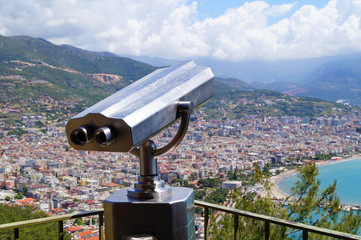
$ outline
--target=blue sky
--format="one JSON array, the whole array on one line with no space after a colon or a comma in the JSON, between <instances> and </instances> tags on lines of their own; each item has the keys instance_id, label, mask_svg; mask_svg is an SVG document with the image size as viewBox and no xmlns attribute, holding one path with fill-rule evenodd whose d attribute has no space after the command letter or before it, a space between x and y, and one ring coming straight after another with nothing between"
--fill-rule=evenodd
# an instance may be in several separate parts
<instances>
[{"instance_id":1,"label":"blue sky","mask_svg":"<svg viewBox=\"0 0 361 240\"><path fill-rule=\"evenodd\" d=\"M26 35L43 38L56 44L67 44L94 51L108 51L121 55L159 57L171 59L187 59L201 57L233 61L256 59L292 59L347 54L361 51L361 0L323 0L313 1L309 0L299 1L278 0L272 1L200 0L133 0L107 0L103 1L93 0L16 0L12 1L0 0L0 35L10 36L17 35Z\"/></svg>"},{"instance_id":2,"label":"blue sky","mask_svg":"<svg viewBox=\"0 0 361 240\"><path fill-rule=\"evenodd\" d=\"M215 18L221 16L228 9L237 8L241 6L245 3L252 1L236 0L197 0L198 5L199 17L201 19L210 18L208 17ZM296 10L305 5L312 5L318 8L323 8L328 2L328 0L305 0L299 1L277 0L271 1L264 1L270 4L277 5L292 3L295 3L295 7L288 13L281 17L271 19L270 24L280 20L281 19L286 17L290 17Z\"/></svg>"},{"instance_id":3,"label":"blue sky","mask_svg":"<svg viewBox=\"0 0 361 240\"><path fill-rule=\"evenodd\" d=\"M224 13L227 9L232 8L237 8L244 4L245 2L249 2L251 1L231 0L198 0L198 9L200 13L199 16L202 19L209 17L213 18L218 17ZM303 0L301 1L293 1L297 3L294 9L291 13L293 13L295 10L304 5L313 5L318 8L321 8L325 6L328 2L328 0ZM266 1L267 3L272 4L278 5L283 4L292 3L292 1L284 0L274 0L272 1Z\"/></svg>"}]
</instances>

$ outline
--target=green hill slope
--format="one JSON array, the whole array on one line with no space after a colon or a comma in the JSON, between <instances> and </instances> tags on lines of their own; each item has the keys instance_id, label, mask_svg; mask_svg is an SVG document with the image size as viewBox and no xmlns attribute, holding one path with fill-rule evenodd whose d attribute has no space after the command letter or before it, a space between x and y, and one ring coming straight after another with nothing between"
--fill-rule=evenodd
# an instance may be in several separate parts
<instances>
[{"instance_id":1,"label":"green hill slope","mask_svg":"<svg viewBox=\"0 0 361 240\"><path fill-rule=\"evenodd\" d=\"M342 104L338 104L315 98L301 97L294 97L281 93L269 90L263 90L243 91L232 88L220 82L215 81L214 94L214 98L205 106L207 107L206 112L210 118L225 118L236 119L247 116L253 115L257 117L268 116L285 116L312 117L336 114L344 114L350 112L352 108Z\"/></svg>"},{"instance_id":2,"label":"green hill slope","mask_svg":"<svg viewBox=\"0 0 361 240\"><path fill-rule=\"evenodd\" d=\"M109 53L100 53L87 51L69 46L61 46L55 45L46 41L25 36L9 37L0 36L0 78L2 87L0 91L1 102L12 102L22 100L29 97L36 99L45 95L50 96L56 100L60 100L66 98L84 102L87 106L103 98L134 81L155 70L155 67L126 58L119 57Z\"/></svg>"}]
</instances>

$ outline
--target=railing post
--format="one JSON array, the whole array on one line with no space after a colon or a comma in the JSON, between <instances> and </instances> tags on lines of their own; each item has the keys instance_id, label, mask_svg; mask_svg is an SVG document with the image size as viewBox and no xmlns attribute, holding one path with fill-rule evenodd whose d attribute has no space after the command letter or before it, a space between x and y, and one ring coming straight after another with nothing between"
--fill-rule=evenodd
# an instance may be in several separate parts
<instances>
[{"instance_id":1,"label":"railing post","mask_svg":"<svg viewBox=\"0 0 361 240\"><path fill-rule=\"evenodd\" d=\"M239 218L237 214L233 214L234 220L234 240L237 240L238 238L238 232Z\"/></svg>"},{"instance_id":2,"label":"railing post","mask_svg":"<svg viewBox=\"0 0 361 240\"><path fill-rule=\"evenodd\" d=\"M265 222L265 240L269 240L270 238L270 222L266 221Z\"/></svg>"},{"instance_id":3,"label":"railing post","mask_svg":"<svg viewBox=\"0 0 361 240\"><path fill-rule=\"evenodd\" d=\"M104 218L103 213L100 213L99 216L99 240L103 240L104 238L103 239L104 225L103 227L104 223Z\"/></svg>"},{"instance_id":4,"label":"railing post","mask_svg":"<svg viewBox=\"0 0 361 240\"><path fill-rule=\"evenodd\" d=\"M209 211L208 207L205 207L204 210L204 239L207 240L208 238L208 227L209 215Z\"/></svg>"},{"instance_id":5,"label":"railing post","mask_svg":"<svg viewBox=\"0 0 361 240\"><path fill-rule=\"evenodd\" d=\"M63 225L63 221L58 221L58 240L63 240L64 238L64 234L63 230L64 232Z\"/></svg>"},{"instance_id":6,"label":"railing post","mask_svg":"<svg viewBox=\"0 0 361 240\"><path fill-rule=\"evenodd\" d=\"M18 240L19 238L19 228L14 228L13 237L14 240Z\"/></svg>"},{"instance_id":7,"label":"railing post","mask_svg":"<svg viewBox=\"0 0 361 240\"><path fill-rule=\"evenodd\" d=\"M307 230L303 230L302 233L302 239L304 240L308 240L308 231Z\"/></svg>"}]
</instances>

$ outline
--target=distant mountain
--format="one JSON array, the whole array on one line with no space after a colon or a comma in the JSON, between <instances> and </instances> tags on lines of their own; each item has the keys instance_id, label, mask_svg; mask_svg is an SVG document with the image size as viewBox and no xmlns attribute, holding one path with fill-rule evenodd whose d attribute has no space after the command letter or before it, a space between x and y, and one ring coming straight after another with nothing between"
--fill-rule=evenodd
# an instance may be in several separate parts
<instances>
[{"instance_id":1,"label":"distant mountain","mask_svg":"<svg viewBox=\"0 0 361 240\"><path fill-rule=\"evenodd\" d=\"M300 96L315 97L326 100L335 102L338 100L343 100L355 104L361 105L361 57L358 55L351 55L347 56L343 56L330 58L330 61L322 64L316 68L301 80L298 82L293 82L281 81L269 82L255 81L250 84L250 86L256 89L263 89L276 91L293 96ZM239 80L241 85L245 82Z\"/></svg>"},{"instance_id":2,"label":"distant mountain","mask_svg":"<svg viewBox=\"0 0 361 240\"><path fill-rule=\"evenodd\" d=\"M166 59L158 57L139 56L130 56L130 55L126 57L128 57L137 61L143 62L151 65L154 66L160 67L173 65L181 62L185 60L189 60L190 59L178 60Z\"/></svg>"},{"instance_id":3,"label":"distant mountain","mask_svg":"<svg viewBox=\"0 0 361 240\"><path fill-rule=\"evenodd\" d=\"M346 100L354 104L361 104L360 89L360 84L359 80L361 77L361 53L356 53L349 55L329 56L303 59L271 60L254 60L234 61L218 60L207 58L198 58L194 60L200 65L210 66L215 75L227 79L233 79L231 83L222 81L231 86L237 86L236 79L242 79L241 86L245 82L251 85L252 88L277 91L294 96L307 96L320 98L331 101L336 101L342 99ZM162 63L165 65L174 61L158 58L146 58L138 57L149 63Z\"/></svg>"},{"instance_id":4,"label":"distant mountain","mask_svg":"<svg viewBox=\"0 0 361 240\"><path fill-rule=\"evenodd\" d=\"M353 104L361 104L361 57L359 58L355 58L324 64L313 72L308 78L308 80L302 87L305 91L301 93L294 94L294 96L314 96L331 101L336 101L341 99L346 100Z\"/></svg>"},{"instance_id":5,"label":"distant mountain","mask_svg":"<svg viewBox=\"0 0 361 240\"><path fill-rule=\"evenodd\" d=\"M66 45L59 46L42 39L37 39L25 36L9 37L0 36L0 78L1 82L0 97L0 103L10 103L10 106L17 106L25 110L28 98L32 101L49 96L56 100L70 99L82 103L82 106L87 106L102 99L156 69L156 67L127 58L120 57L108 52L93 52ZM207 112L210 117L221 117L238 118L246 115L269 116L287 115L302 116L320 116L326 114L338 114L351 110L343 105L320 100L300 97L291 97L282 93L266 90L255 90L253 86L243 81L233 78L225 78L215 77L214 98L207 105ZM280 84L272 83L274 90L288 90L295 87L295 83ZM336 83L338 74L327 72L334 75ZM346 74L341 71L337 72L341 75ZM359 73L355 69L355 76ZM320 70L320 76L324 76ZM357 66L358 62L353 65Z\"/></svg>"},{"instance_id":6,"label":"distant mountain","mask_svg":"<svg viewBox=\"0 0 361 240\"><path fill-rule=\"evenodd\" d=\"M315 98L303 97L293 97L279 92L267 90L260 90L242 91L215 80L214 93L214 97L207 105L206 112L210 118L222 118L239 119L239 118L252 115L257 117L270 116L285 116L312 117L330 115L336 115L348 113L353 109L351 107Z\"/></svg>"},{"instance_id":7,"label":"distant mountain","mask_svg":"<svg viewBox=\"0 0 361 240\"><path fill-rule=\"evenodd\" d=\"M215 80L222 83L227 85L233 88L244 91L254 90L255 88L253 87L249 84L245 82L238 79L232 78L225 78L215 77Z\"/></svg>"},{"instance_id":8,"label":"distant mountain","mask_svg":"<svg viewBox=\"0 0 361 240\"><path fill-rule=\"evenodd\" d=\"M291 82L275 82L267 84L259 82L254 82L250 85L256 89L264 89L281 92L283 93L287 93L287 91L288 91L299 88L300 86L299 84Z\"/></svg>"},{"instance_id":9,"label":"distant mountain","mask_svg":"<svg viewBox=\"0 0 361 240\"><path fill-rule=\"evenodd\" d=\"M2 88L0 94L0 102L15 101L24 98L31 97L35 99L45 94L49 95L56 99L64 98L64 93L69 98L86 101L90 104L95 102L151 72L157 69L150 65L127 58L120 57L114 54L106 52L93 52L66 45L55 45L43 39L38 39L26 36L5 37L0 35L0 79L2 79Z\"/></svg>"},{"instance_id":10,"label":"distant mountain","mask_svg":"<svg viewBox=\"0 0 361 240\"><path fill-rule=\"evenodd\" d=\"M300 84L308 79L311 74L324 64L345 60L356 57L361 57L360 53L354 55L317 57L313 58L276 60L248 60L234 61L220 60L204 57L194 58L195 62L200 65L209 66L215 75L225 78L232 78L241 79L250 84L254 82L258 82L264 84L268 84L276 82L287 82ZM131 56L129 57L155 66L165 66L173 64L180 60L165 59L157 57Z\"/></svg>"},{"instance_id":11,"label":"distant mountain","mask_svg":"<svg viewBox=\"0 0 361 240\"><path fill-rule=\"evenodd\" d=\"M338 100L343 100L352 104L356 104L361 105L361 57L354 56L350 56L346 59L344 58L325 63L317 68L299 83L276 82L267 84L263 83L255 82L250 85L258 89L265 89L278 91L293 96L300 96L315 97L330 101L336 102Z\"/></svg>"}]
</instances>

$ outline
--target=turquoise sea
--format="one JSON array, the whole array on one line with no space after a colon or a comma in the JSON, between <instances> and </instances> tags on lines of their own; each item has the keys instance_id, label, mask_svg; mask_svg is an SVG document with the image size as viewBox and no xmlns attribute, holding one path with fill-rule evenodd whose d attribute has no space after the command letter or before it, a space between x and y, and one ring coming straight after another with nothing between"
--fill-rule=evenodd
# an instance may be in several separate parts
<instances>
[{"instance_id":1,"label":"turquoise sea","mask_svg":"<svg viewBox=\"0 0 361 240\"><path fill-rule=\"evenodd\" d=\"M340 199L342 204L346 204L361 205L361 159L356 160L344 161L339 162L335 161L334 163L322 166L319 167L319 178L321 182L321 190L325 189L328 185L333 183L335 179L337 182L337 195ZM297 174L294 174L283 179L278 182L277 185L280 189L286 193L290 194L290 188L293 186L297 179Z\"/></svg>"}]
</instances>

